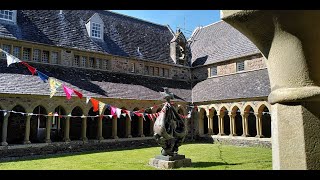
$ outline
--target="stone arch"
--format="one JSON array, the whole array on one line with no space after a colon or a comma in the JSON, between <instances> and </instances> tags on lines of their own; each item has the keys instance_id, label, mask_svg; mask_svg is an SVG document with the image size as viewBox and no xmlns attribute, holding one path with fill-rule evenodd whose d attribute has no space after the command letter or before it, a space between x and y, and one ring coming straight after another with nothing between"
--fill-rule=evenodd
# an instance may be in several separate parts
<instances>
[{"instance_id":1,"label":"stone arch","mask_svg":"<svg viewBox=\"0 0 320 180\"><path fill-rule=\"evenodd\" d=\"M212 133L214 134L218 134L219 132L219 122L218 122L219 120L217 110L216 108L218 107L211 105L209 107L209 115L211 116L213 125L212 126Z\"/></svg>"},{"instance_id":2,"label":"stone arch","mask_svg":"<svg viewBox=\"0 0 320 180\"><path fill-rule=\"evenodd\" d=\"M87 130L86 135L88 139L97 139L98 133L98 122L100 117L99 116L99 110L95 112L93 111L93 107L91 107L88 112L88 116L98 116L96 117L88 117L87 120Z\"/></svg>"},{"instance_id":3,"label":"stone arch","mask_svg":"<svg viewBox=\"0 0 320 180\"><path fill-rule=\"evenodd\" d=\"M243 133L243 121L240 108L239 104L234 104L231 108L231 113L233 117L234 115L234 127L235 125L234 129L235 129L234 135L237 136L241 136Z\"/></svg>"},{"instance_id":4,"label":"stone arch","mask_svg":"<svg viewBox=\"0 0 320 180\"><path fill-rule=\"evenodd\" d=\"M8 145L9 144L18 144L23 142L25 135L25 129L27 117L25 114L15 113L11 112L9 117L8 118L7 138ZM12 111L26 113L26 111L24 107L20 105L15 105L12 109Z\"/></svg>"},{"instance_id":5,"label":"stone arch","mask_svg":"<svg viewBox=\"0 0 320 180\"><path fill-rule=\"evenodd\" d=\"M35 114L41 114L39 115L32 115L30 119L30 141L33 142L39 143L40 142L44 142L45 138L46 130L47 116L43 116L45 115L49 114L48 113L44 106L40 105L39 105L34 108L32 113Z\"/></svg>"},{"instance_id":6,"label":"stone arch","mask_svg":"<svg viewBox=\"0 0 320 180\"><path fill-rule=\"evenodd\" d=\"M262 137L271 138L271 117L270 112L267 106L263 104L259 108L259 113L263 114L261 116L261 127Z\"/></svg>"},{"instance_id":7,"label":"stone arch","mask_svg":"<svg viewBox=\"0 0 320 180\"><path fill-rule=\"evenodd\" d=\"M121 113L120 118L117 119L117 136L120 138L124 138L126 137L126 133L127 121L126 115L122 115ZM120 109L124 110L128 110L124 107L120 108ZM122 113L124 113L123 111Z\"/></svg>"},{"instance_id":8,"label":"stone arch","mask_svg":"<svg viewBox=\"0 0 320 180\"><path fill-rule=\"evenodd\" d=\"M205 109L201 107L200 109L199 107L199 133L200 135L207 134L208 134L208 117L207 113Z\"/></svg>"},{"instance_id":9,"label":"stone arch","mask_svg":"<svg viewBox=\"0 0 320 180\"><path fill-rule=\"evenodd\" d=\"M244 114L248 112L249 112L250 108L254 109L252 110L255 111L256 106L251 102L246 102L242 107L242 109L240 109L242 114Z\"/></svg>"},{"instance_id":10,"label":"stone arch","mask_svg":"<svg viewBox=\"0 0 320 180\"><path fill-rule=\"evenodd\" d=\"M251 106L249 103L244 106L244 115L246 116L247 120L245 123L247 124L248 132L247 136L254 137L257 135L257 128L256 117L254 113L255 113L254 110L254 106Z\"/></svg>"},{"instance_id":11,"label":"stone arch","mask_svg":"<svg viewBox=\"0 0 320 180\"><path fill-rule=\"evenodd\" d=\"M103 116L102 121L102 135L104 139L108 139L112 138L112 130L113 126L112 123L111 110L110 108L106 108L103 114L106 116Z\"/></svg>"},{"instance_id":12,"label":"stone arch","mask_svg":"<svg viewBox=\"0 0 320 180\"><path fill-rule=\"evenodd\" d=\"M228 114L229 110L228 110L226 105L221 105L219 109L221 118L221 128L223 129L221 129L223 133L220 134L223 135L230 135L230 126L231 126L230 122L230 118Z\"/></svg>"},{"instance_id":13,"label":"stone arch","mask_svg":"<svg viewBox=\"0 0 320 180\"><path fill-rule=\"evenodd\" d=\"M138 137L139 135L139 117L136 115L134 113L131 117L131 133L132 137ZM132 110L134 111L138 111L139 109L140 108L136 107Z\"/></svg>"},{"instance_id":14,"label":"stone arch","mask_svg":"<svg viewBox=\"0 0 320 180\"><path fill-rule=\"evenodd\" d=\"M51 139L53 142L58 141L62 141L64 137L65 125L66 118L65 115L67 115L66 112L65 108L63 106L59 105L54 110L54 114L58 114L54 116L53 117L53 118L51 130Z\"/></svg>"},{"instance_id":15,"label":"stone arch","mask_svg":"<svg viewBox=\"0 0 320 180\"><path fill-rule=\"evenodd\" d=\"M81 138L81 132L82 120L81 116L83 115L83 111L81 107L77 106L76 107L75 106L71 112L71 116L77 116L75 117L70 117L70 139L73 140L80 140Z\"/></svg>"}]
</instances>

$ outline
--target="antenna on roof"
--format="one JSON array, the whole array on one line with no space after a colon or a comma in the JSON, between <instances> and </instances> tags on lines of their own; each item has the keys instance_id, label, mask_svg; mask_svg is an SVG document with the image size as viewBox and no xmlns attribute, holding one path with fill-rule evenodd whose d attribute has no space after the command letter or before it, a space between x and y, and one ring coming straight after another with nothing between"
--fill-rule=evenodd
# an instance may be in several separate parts
<instances>
[{"instance_id":1,"label":"antenna on roof","mask_svg":"<svg viewBox=\"0 0 320 180\"><path fill-rule=\"evenodd\" d=\"M60 15L63 14L63 10L60 10L59 13Z\"/></svg>"}]
</instances>

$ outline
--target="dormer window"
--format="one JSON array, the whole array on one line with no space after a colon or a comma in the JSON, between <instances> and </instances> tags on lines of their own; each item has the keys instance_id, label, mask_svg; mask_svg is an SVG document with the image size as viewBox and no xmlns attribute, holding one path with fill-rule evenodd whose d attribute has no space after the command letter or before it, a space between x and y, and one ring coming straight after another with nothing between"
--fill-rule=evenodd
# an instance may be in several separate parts
<instances>
[{"instance_id":1,"label":"dormer window","mask_svg":"<svg viewBox=\"0 0 320 180\"><path fill-rule=\"evenodd\" d=\"M103 40L103 36L104 24L103 20L101 18L98 13L96 13L88 19L85 25L87 30L88 34L91 38Z\"/></svg>"},{"instance_id":2,"label":"dormer window","mask_svg":"<svg viewBox=\"0 0 320 180\"><path fill-rule=\"evenodd\" d=\"M98 38L101 39L101 25L97 23L92 22L94 23L92 23L92 28L91 33L92 37Z\"/></svg>"},{"instance_id":3,"label":"dormer window","mask_svg":"<svg viewBox=\"0 0 320 180\"><path fill-rule=\"evenodd\" d=\"M3 20L15 23L16 21L16 10L0 10L0 19Z\"/></svg>"}]
</instances>

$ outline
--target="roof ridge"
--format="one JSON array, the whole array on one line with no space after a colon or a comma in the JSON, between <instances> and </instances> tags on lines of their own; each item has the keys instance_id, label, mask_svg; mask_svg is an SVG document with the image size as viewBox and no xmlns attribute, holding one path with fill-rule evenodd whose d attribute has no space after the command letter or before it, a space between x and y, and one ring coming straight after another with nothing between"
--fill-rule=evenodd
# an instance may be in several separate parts
<instances>
[{"instance_id":1,"label":"roof ridge","mask_svg":"<svg viewBox=\"0 0 320 180\"><path fill-rule=\"evenodd\" d=\"M152 24L164 27L168 27L165 25L164 25L153 22L142 19L127 15L116 12L114 12L111 10L103 10L105 11L119 15L127 17L141 21Z\"/></svg>"},{"instance_id":2,"label":"roof ridge","mask_svg":"<svg viewBox=\"0 0 320 180\"><path fill-rule=\"evenodd\" d=\"M202 27L203 28L205 28L209 26L217 24L221 22L225 22L222 20L218 20L220 21L217 21Z\"/></svg>"}]
</instances>

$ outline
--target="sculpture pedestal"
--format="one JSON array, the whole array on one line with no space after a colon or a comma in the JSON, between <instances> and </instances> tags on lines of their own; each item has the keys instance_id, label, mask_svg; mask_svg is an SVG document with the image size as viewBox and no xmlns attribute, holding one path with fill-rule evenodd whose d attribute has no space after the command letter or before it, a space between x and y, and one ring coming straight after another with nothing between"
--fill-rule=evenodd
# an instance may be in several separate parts
<instances>
[{"instance_id":1,"label":"sculpture pedestal","mask_svg":"<svg viewBox=\"0 0 320 180\"><path fill-rule=\"evenodd\" d=\"M159 155L154 158L151 158L149 162L149 166L150 165L157 168L162 169L171 169L183 167L190 167L191 165L191 159L187 158L186 159L184 155L168 156Z\"/></svg>"}]
</instances>

